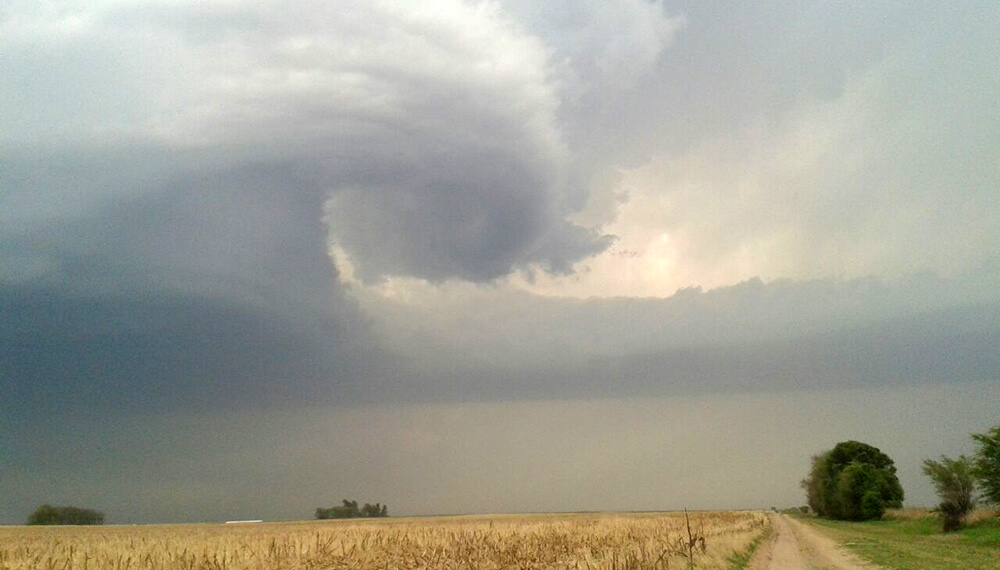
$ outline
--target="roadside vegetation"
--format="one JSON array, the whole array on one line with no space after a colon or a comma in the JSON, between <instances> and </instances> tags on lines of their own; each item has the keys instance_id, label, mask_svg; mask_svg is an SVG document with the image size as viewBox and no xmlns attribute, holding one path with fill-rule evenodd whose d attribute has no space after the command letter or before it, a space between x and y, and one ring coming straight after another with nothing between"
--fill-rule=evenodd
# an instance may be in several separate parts
<instances>
[{"instance_id":1,"label":"roadside vegetation","mask_svg":"<svg viewBox=\"0 0 1000 570\"><path fill-rule=\"evenodd\" d=\"M983 501L1000 507L1000 423L984 434L972 434L972 438L978 447L973 459L973 474L976 478L982 493Z\"/></svg>"},{"instance_id":2,"label":"roadside vegetation","mask_svg":"<svg viewBox=\"0 0 1000 570\"><path fill-rule=\"evenodd\" d=\"M805 480L801 483L807 494L808 506L820 516L840 520L858 521L879 519L887 508L899 508L902 504L904 493L896 475L896 468L893 460L876 447L857 441L839 442L833 449L814 455L810 472Z\"/></svg>"},{"instance_id":3,"label":"roadside vegetation","mask_svg":"<svg viewBox=\"0 0 1000 570\"><path fill-rule=\"evenodd\" d=\"M962 530L951 533L942 533L937 512L925 509L907 509L900 511L888 511L883 520L860 523L813 518L809 520L820 527L837 542L865 559L888 569L901 570L934 570L938 569L995 570L1000 567L1000 519L996 510L979 510L971 512L967 524Z\"/></svg>"},{"instance_id":4,"label":"roadside vegetation","mask_svg":"<svg viewBox=\"0 0 1000 570\"><path fill-rule=\"evenodd\" d=\"M936 510L940 516L943 531L948 532L959 530L967 521L977 502L976 496L978 488L982 503L1000 507L1000 423L985 433L970 435L977 447L974 457L959 456L958 460L943 456L937 461L928 459L924 461L924 473L930 477L941 500Z\"/></svg>"},{"instance_id":5,"label":"roadside vegetation","mask_svg":"<svg viewBox=\"0 0 1000 570\"><path fill-rule=\"evenodd\" d=\"M753 540L745 550L734 553L728 560L731 570L744 570L749 567L755 555L763 543L769 539L773 531L772 525L768 525L763 532Z\"/></svg>"},{"instance_id":6,"label":"roadside vegetation","mask_svg":"<svg viewBox=\"0 0 1000 570\"><path fill-rule=\"evenodd\" d=\"M905 492L897 479L894 461L876 447L853 440L838 443L831 449L813 456L810 471L801 484L806 493L808 507L802 507L802 513L812 511L821 518L843 521L879 521L887 509L900 509ZM933 512L939 515L942 530L949 532L961 529L979 502L1000 508L1000 423L983 434L970 434L978 449L972 457L961 455L954 459L947 456L923 461L923 471L931 480L940 499L938 506Z\"/></svg>"},{"instance_id":7,"label":"roadside vegetation","mask_svg":"<svg viewBox=\"0 0 1000 570\"><path fill-rule=\"evenodd\" d=\"M972 473L971 461L964 455L955 460L942 455L939 461L929 459L925 460L923 468L924 472L932 481L941 500L937 510L941 515L944 531L948 532L960 529L964 521L973 510L976 502L973 495L975 485Z\"/></svg>"},{"instance_id":8,"label":"roadside vegetation","mask_svg":"<svg viewBox=\"0 0 1000 570\"><path fill-rule=\"evenodd\" d=\"M902 487L896 492L895 469L890 459L875 448L858 442L842 442L832 450L814 456L809 476L803 481L810 509L786 511L794 516L803 517L812 509L819 516L808 518L840 543L864 558L886 568L899 570L968 569L1000 569L1000 424L981 434L971 434L977 449L973 455L923 460L923 470L933 483L940 500L935 509L893 509L883 512L873 506L876 493L885 500L888 488L893 501L883 500L885 507L902 498ZM867 482L858 489L857 475L866 473L860 480ZM883 475L873 474L882 469Z\"/></svg>"}]
</instances>

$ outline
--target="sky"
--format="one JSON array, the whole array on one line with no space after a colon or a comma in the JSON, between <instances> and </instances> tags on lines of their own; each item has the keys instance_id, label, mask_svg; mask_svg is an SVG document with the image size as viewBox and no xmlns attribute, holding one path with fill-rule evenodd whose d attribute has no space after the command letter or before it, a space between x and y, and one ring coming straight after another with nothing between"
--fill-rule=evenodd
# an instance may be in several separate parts
<instances>
[{"instance_id":1,"label":"sky","mask_svg":"<svg viewBox=\"0 0 1000 570\"><path fill-rule=\"evenodd\" d=\"M100 508L112 523L298 519L344 498L387 503L392 514L551 511L762 508L799 505L810 456L848 438L867 441L894 457L909 506L932 506L934 491L919 470L923 458L972 452L970 435L1000 422L1000 36L1000 9L995 2L831 4L624 0L374 1L12 0L0 7L0 521L16 525L42 502Z\"/></svg>"}]
</instances>

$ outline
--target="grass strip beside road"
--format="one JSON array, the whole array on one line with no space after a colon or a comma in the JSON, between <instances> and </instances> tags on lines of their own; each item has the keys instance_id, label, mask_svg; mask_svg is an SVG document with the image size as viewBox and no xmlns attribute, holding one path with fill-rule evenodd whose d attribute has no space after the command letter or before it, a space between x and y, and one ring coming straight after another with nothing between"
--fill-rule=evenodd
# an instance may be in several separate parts
<instances>
[{"instance_id":1,"label":"grass strip beside road","mask_svg":"<svg viewBox=\"0 0 1000 570\"><path fill-rule=\"evenodd\" d=\"M772 525L769 522L763 533L756 538L744 551L732 555L728 560L731 570L744 570L748 567L754 556L764 542L769 539L773 531Z\"/></svg>"},{"instance_id":2,"label":"grass strip beside road","mask_svg":"<svg viewBox=\"0 0 1000 570\"><path fill-rule=\"evenodd\" d=\"M901 570L932 570L936 569L997 570L1000 566L1000 517L983 521L954 533L941 533L941 524L937 518L899 519L858 523L803 517L799 519L817 526L839 543L865 559L888 569Z\"/></svg>"}]
</instances>

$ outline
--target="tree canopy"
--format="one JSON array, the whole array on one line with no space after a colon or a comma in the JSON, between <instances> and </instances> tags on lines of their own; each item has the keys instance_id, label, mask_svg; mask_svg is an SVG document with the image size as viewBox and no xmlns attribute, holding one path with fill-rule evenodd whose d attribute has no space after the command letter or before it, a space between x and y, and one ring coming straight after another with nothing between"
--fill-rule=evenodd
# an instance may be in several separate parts
<instances>
[{"instance_id":1,"label":"tree canopy","mask_svg":"<svg viewBox=\"0 0 1000 570\"><path fill-rule=\"evenodd\" d=\"M897 477L894 461L876 447L852 440L838 443L834 448L813 457L809 475L801 483L806 492L809 505L818 515L841 520L868 520L881 518L886 508L899 508L905 495Z\"/></svg>"},{"instance_id":2,"label":"tree canopy","mask_svg":"<svg viewBox=\"0 0 1000 570\"><path fill-rule=\"evenodd\" d=\"M977 445L977 450L972 459L973 463L973 473L979 485L984 502L1000 506L1000 423L984 434L972 434L973 439Z\"/></svg>"},{"instance_id":3,"label":"tree canopy","mask_svg":"<svg viewBox=\"0 0 1000 570\"><path fill-rule=\"evenodd\" d=\"M104 523L105 515L99 511L69 506L59 507L43 504L36 509L28 518L27 525L100 525Z\"/></svg>"}]
</instances>

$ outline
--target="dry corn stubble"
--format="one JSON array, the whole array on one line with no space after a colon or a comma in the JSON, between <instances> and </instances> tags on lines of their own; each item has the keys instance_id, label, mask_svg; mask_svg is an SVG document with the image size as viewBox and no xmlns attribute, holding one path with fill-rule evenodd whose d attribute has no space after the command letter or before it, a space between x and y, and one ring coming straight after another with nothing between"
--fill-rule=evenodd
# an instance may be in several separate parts
<instances>
[{"instance_id":1,"label":"dry corn stubble","mask_svg":"<svg viewBox=\"0 0 1000 570\"><path fill-rule=\"evenodd\" d=\"M224 525L209 524L87 527L0 527L0 570L55 569L164 569L213 570L417 568L561 568L565 569L688 568L693 553L695 568L725 568L729 557L746 549L769 523L762 512L698 512L690 514L691 536L683 513L465 516L357 521L337 521Z\"/></svg>"}]
</instances>

